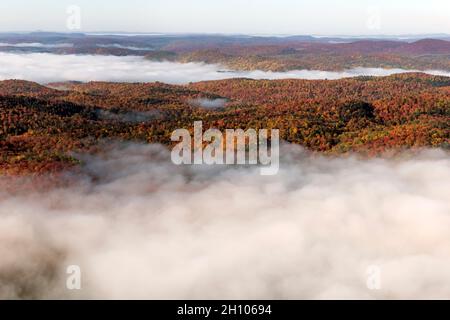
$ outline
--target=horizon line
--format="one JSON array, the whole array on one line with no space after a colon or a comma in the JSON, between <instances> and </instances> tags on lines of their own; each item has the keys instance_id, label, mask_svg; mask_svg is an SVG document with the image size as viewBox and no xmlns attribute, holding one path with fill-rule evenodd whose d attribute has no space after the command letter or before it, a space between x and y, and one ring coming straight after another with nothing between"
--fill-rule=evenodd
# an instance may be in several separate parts
<instances>
[{"instance_id":1,"label":"horizon line","mask_svg":"<svg viewBox=\"0 0 450 320\"><path fill-rule=\"evenodd\" d=\"M403 38L410 37L408 38L428 36L450 37L450 33L431 33L397 34L315 34L313 33L309 34L291 33L293 34L283 33L239 33L217 32L172 32L140 31L81 31L65 31L43 30L36 29L38 30L30 30L0 31L0 34L12 34L16 33L21 34L44 33L75 34L80 34L93 35L97 34L102 35L148 35L216 35L227 36L240 36L263 37L302 37L343 38L347 37L352 38L358 37L361 38L394 37Z\"/></svg>"}]
</instances>

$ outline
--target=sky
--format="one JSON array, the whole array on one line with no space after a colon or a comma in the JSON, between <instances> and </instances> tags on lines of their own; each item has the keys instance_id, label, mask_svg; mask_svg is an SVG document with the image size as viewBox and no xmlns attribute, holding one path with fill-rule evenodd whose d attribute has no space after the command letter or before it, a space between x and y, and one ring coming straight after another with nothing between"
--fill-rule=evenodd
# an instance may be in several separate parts
<instances>
[{"instance_id":1,"label":"sky","mask_svg":"<svg viewBox=\"0 0 450 320\"><path fill-rule=\"evenodd\" d=\"M19 31L67 31L93 32L108 31L174 33L216 33L239 34L302 34L325 35L396 35L450 33L450 0L316 0L312 1L298 0L131 0L1 0L0 5L0 32ZM73 18L73 11L68 15L67 10L72 4L80 8L79 29L68 28L68 19Z\"/></svg>"}]
</instances>

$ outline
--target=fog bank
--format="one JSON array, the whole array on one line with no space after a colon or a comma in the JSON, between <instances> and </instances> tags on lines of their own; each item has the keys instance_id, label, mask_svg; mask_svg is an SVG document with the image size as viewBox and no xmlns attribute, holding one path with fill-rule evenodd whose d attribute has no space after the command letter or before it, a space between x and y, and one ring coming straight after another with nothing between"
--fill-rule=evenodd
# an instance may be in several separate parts
<instances>
[{"instance_id":1,"label":"fog bank","mask_svg":"<svg viewBox=\"0 0 450 320\"><path fill-rule=\"evenodd\" d=\"M73 44L69 43L46 44L34 42L24 42L22 43L0 43L0 47L7 47L28 48L69 48L73 47Z\"/></svg>"},{"instance_id":2,"label":"fog bank","mask_svg":"<svg viewBox=\"0 0 450 320\"><path fill-rule=\"evenodd\" d=\"M0 192L0 298L52 298L247 299L407 298L450 298L450 159L447 153L437 150L424 152L411 158L359 160L354 158L338 159L312 156L299 147L283 146L279 175L261 177L257 167L213 166L175 166L171 164L168 150L158 145L128 145L115 148L102 156L81 156L84 166L73 187L32 194L13 195ZM80 265L82 272L82 291L65 290L67 265ZM367 268L374 265L381 269L381 290L370 290L367 286Z\"/></svg>"},{"instance_id":3,"label":"fog bank","mask_svg":"<svg viewBox=\"0 0 450 320\"><path fill-rule=\"evenodd\" d=\"M284 79L288 78L301 79L336 79L359 76L385 76L397 73L414 72L415 70L368 68L357 68L341 72L309 70L296 70L285 72L247 71L231 71L219 65L199 63L158 62L147 60L142 57L132 56L69 55L60 55L45 53L37 53L25 54L0 52L0 80L11 79L20 79L44 83L75 80L76 81L104 81L127 82L151 82L158 81L173 84L184 84L193 82L243 77L257 79ZM436 71L424 71L430 74L450 76L450 72Z\"/></svg>"},{"instance_id":4,"label":"fog bank","mask_svg":"<svg viewBox=\"0 0 450 320\"><path fill-rule=\"evenodd\" d=\"M214 99L202 98L195 98L197 99L192 99L188 102L192 105L207 109L213 109L222 108L226 105L227 101L227 99L221 98Z\"/></svg>"}]
</instances>

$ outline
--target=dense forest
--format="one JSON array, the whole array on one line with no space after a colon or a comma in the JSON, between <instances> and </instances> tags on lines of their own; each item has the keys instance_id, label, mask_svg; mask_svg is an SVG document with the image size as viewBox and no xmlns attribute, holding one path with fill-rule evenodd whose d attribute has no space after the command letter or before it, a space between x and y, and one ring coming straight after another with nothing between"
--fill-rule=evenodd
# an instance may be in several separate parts
<instances>
[{"instance_id":1,"label":"dense forest","mask_svg":"<svg viewBox=\"0 0 450 320\"><path fill-rule=\"evenodd\" d=\"M174 50L178 55L167 56L167 59L178 60L184 62L191 62L198 61L210 63L219 63L235 70L254 70L277 71L300 70L306 69L310 70L339 71L358 67L375 68L395 68L425 70L450 70L450 41L425 39L412 43L405 43L389 41L359 41L347 43L316 43L306 42L269 45L239 45L223 47L211 47L203 48L178 46L174 45L166 47L166 50ZM147 54L148 59L154 59L155 53Z\"/></svg>"},{"instance_id":2,"label":"dense forest","mask_svg":"<svg viewBox=\"0 0 450 320\"><path fill-rule=\"evenodd\" d=\"M284 141L301 145L315 152L334 154L356 152L362 155L371 156L389 151L393 152L407 148L434 147L448 149L450 145L450 78L411 73L379 78L363 77L329 81L289 80L260 80L238 79L193 83L183 86L169 85L161 83L111 83L99 82L81 83L75 82L55 83L44 86L32 82L13 80L0 82L0 174L19 174L55 171L79 164L74 152L94 152L100 144L111 141L133 141L171 145L170 136L174 129L185 128L192 130L193 121L202 120L204 129L211 127L223 130L229 128L278 128ZM218 107L199 104L199 101L225 101Z\"/></svg>"}]
</instances>

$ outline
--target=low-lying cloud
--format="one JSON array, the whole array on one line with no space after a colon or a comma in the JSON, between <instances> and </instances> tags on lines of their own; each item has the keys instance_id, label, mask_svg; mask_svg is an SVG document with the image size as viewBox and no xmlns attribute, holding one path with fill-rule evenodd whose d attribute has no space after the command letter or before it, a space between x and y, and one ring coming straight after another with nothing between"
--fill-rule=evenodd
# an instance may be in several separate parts
<instances>
[{"instance_id":1,"label":"low-lying cloud","mask_svg":"<svg viewBox=\"0 0 450 320\"><path fill-rule=\"evenodd\" d=\"M295 70L287 72L245 71L237 71L225 70L222 66L213 64L195 63L159 62L147 60L143 57L133 56L70 55L58 55L46 53L37 53L25 54L0 52L0 80L11 79L18 79L34 81L41 83L45 83L61 81L103 81L126 82L151 82L158 81L173 84L184 84L192 82L243 77L257 79L283 79L287 78L310 79L337 79L358 76L384 76L396 73L411 72L415 70L364 68L357 68L341 72L306 70ZM450 72L432 71L426 71L426 73L450 76Z\"/></svg>"},{"instance_id":2,"label":"low-lying cloud","mask_svg":"<svg viewBox=\"0 0 450 320\"><path fill-rule=\"evenodd\" d=\"M113 48L126 49L135 51L144 50L149 51L153 51L154 49L149 47L145 47L127 46L123 45L114 43L110 44L97 44L98 47L107 48Z\"/></svg>"},{"instance_id":3,"label":"low-lying cloud","mask_svg":"<svg viewBox=\"0 0 450 320\"><path fill-rule=\"evenodd\" d=\"M115 112L103 109L97 110L97 114L100 119L128 123L140 123L145 122L159 118L161 118L160 112L156 110L152 111L138 112L140 111Z\"/></svg>"},{"instance_id":4,"label":"low-lying cloud","mask_svg":"<svg viewBox=\"0 0 450 320\"><path fill-rule=\"evenodd\" d=\"M40 43L33 43L28 42L24 43L0 43L0 47L9 47L28 48L66 48L73 47L73 44L69 43L46 44Z\"/></svg>"},{"instance_id":5,"label":"low-lying cloud","mask_svg":"<svg viewBox=\"0 0 450 320\"><path fill-rule=\"evenodd\" d=\"M413 157L406 155L400 159L359 160L355 158L327 158L308 154L299 147L283 146L280 173L275 176L260 176L258 168L229 166L174 166L169 159L169 151L159 145L129 145L118 147L101 156L81 156L85 164L72 186L43 192L11 195L2 190L0 197L0 298L107 298L194 299L231 298L235 299L362 298L450 298L450 292L450 171L450 157L443 150L426 151ZM65 287L67 265L80 265L82 272L82 291L68 291ZM371 290L366 286L368 266L378 266L381 271L381 286L379 290Z\"/></svg>"},{"instance_id":6,"label":"low-lying cloud","mask_svg":"<svg viewBox=\"0 0 450 320\"><path fill-rule=\"evenodd\" d=\"M226 105L227 99L221 98L214 99L204 98L195 98L197 99L192 99L188 101L192 105L207 109L213 109L222 108Z\"/></svg>"}]
</instances>

